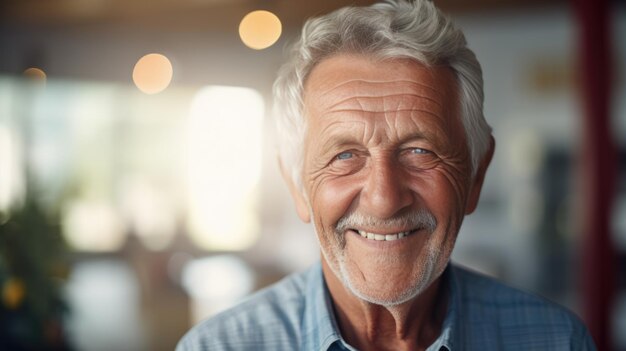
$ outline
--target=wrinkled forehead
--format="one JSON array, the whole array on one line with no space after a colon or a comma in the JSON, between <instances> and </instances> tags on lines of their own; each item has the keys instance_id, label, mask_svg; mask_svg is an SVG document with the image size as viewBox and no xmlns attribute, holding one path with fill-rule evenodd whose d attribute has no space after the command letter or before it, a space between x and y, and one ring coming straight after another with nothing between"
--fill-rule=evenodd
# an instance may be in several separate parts
<instances>
[{"instance_id":1,"label":"wrinkled forehead","mask_svg":"<svg viewBox=\"0 0 626 351\"><path fill-rule=\"evenodd\" d=\"M404 58L381 60L373 60L361 55L353 55L341 54L324 59L314 67L305 82L303 96L304 108L326 108L353 96L373 97L378 96L410 94L417 94L425 97L442 101L456 100L456 80L452 71L449 67L440 65L427 67L413 59Z\"/></svg>"},{"instance_id":2,"label":"wrinkled forehead","mask_svg":"<svg viewBox=\"0 0 626 351\"><path fill-rule=\"evenodd\" d=\"M411 59L372 60L360 55L339 55L323 60L313 69L305 83L304 96L304 113L309 116L313 115L317 116L348 111L360 111L377 113L396 112L418 108L427 113L435 114L440 117L456 115L458 103L455 77L451 69L445 66L437 66L427 67Z\"/></svg>"}]
</instances>

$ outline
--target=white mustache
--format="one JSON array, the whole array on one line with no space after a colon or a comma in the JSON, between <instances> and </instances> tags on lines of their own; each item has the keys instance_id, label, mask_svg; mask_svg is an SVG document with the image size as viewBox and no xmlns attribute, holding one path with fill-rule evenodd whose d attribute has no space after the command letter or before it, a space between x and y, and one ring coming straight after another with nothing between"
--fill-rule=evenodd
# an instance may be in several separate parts
<instances>
[{"instance_id":1,"label":"white mustache","mask_svg":"<svg viewBox=\"0 0 626 351\"><path fill-rule=\"evenodd\" d=\"M399 228L416 229L425 229L430 233L434 232L438 222L432 213L425 209L420 209L395 217L384 219L368 216L355 212L350 213L340 219L336 226L336 233L343 234L346 230L359 227L383 229L395 229Z\"/></svg>"}]
</instances>

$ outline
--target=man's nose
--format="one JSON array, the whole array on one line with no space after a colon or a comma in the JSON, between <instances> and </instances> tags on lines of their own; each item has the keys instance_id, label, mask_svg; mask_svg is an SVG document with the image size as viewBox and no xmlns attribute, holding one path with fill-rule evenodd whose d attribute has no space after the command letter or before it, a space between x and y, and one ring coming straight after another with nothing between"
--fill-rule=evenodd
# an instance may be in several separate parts
<instances>
[{"instance_id":1,"label":"man's nose","mask_svg":"<svg viewBox=\"0 0 626 351\"><path fill-rule=\"evenodd\" d=\"M372 162L366 182L361 192L360 210L371 216L384 219L392 217L413 203L413 195L406 183L404 171L392 160L386 159Z\"/></svg>"}]
</instances>

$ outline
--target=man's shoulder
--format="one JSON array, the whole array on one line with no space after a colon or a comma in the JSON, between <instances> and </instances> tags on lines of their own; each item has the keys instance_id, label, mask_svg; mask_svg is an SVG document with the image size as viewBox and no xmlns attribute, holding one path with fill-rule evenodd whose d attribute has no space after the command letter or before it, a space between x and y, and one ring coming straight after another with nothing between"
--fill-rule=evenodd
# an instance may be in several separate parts
<instances>
[{"instance_id":1,"label":"man's shoulder","mask_svg":"<svg viewBox=\"0 0 626 351\"><path fill-rule=\"evenodd\" d=\"M517 319L532 318L535 316L532 312L542 311L544 315L552 315L557 319L569 320L576 317L570 311L565 308L538 295L512 287L496 279L468 269L455 265L453 267L456 280L455 282L458 286L463 307L467 309L479 309L486 314L499 313L497 314L505 313L510 315L511 317L517 314L521 314Z\"/></svg>"},{"instance_id":2,"label":"man's shoulder","mask_svg":"<svg viewBox=\"0 0 626 351\"><path fill-rule=\"evenodd\" d=\"M546 349L543 345L549 345L559 349L567 344L572 349L595 349L586 327L576 315L567 309L538 295L523 291L505 284L493 278L454 265L455 282L458 286L461 309L460 315L464 323L469 326L472 331L466 337L487 332L497 335L497 341L500 347L515 341L517 349Z\"/></svg>"},{"instance_id":3,"label":"man's shoulder","mask_svg":"<svg viewBox=\"0 0 626 351\"><path fill-rule=\"evenodd\" d=\"M218 314L194 326L181 340L178 345L177 351L221 350L252 350L262 344L273 350L291 350L300 337L300 327L305 301L305 293L307 276L310 270L307 271L290 275L278 282L253 294L237 305Z\"/></svg>"}]
</instances>

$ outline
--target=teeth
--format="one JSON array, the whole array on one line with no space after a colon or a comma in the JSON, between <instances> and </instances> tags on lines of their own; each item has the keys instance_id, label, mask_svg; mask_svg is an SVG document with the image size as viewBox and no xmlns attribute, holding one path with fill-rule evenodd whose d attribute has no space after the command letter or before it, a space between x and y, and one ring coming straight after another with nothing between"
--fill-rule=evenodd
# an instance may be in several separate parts
<instances>
[{"instance_id":1,"label":"teeth","mask_svg":"<svg viewBox=\"0 0 626 351\"><path fill-rule=\"evenodd\" d=\"M410 231L397 233L398 234L383 235L385 234L377 234L366 232L361 230L357 230L357 231L362 237L378 241L391 241L404 238L410 234Z\"/></svg>"}]
</instances>

